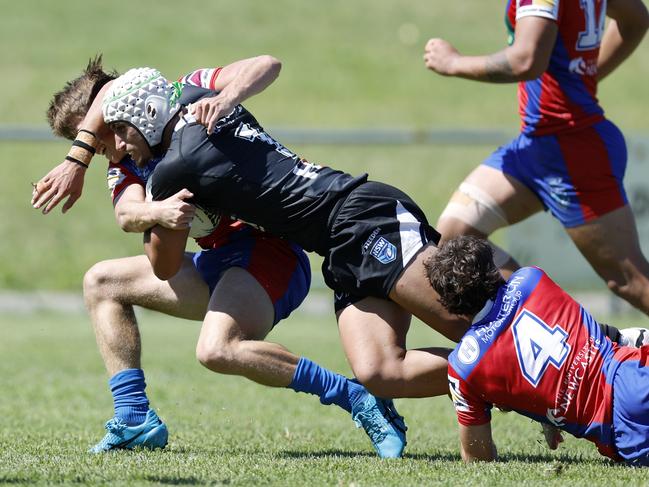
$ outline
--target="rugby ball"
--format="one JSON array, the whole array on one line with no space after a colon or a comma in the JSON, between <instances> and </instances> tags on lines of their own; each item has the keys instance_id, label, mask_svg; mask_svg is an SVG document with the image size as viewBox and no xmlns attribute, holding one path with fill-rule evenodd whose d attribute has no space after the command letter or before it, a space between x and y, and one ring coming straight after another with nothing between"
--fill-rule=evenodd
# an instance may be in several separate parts
<instances>
[{"instance_id":1,"label":"rugby ball","mask_svg":"<svg viewBox=\"0 0 649 487\"><path fill-rule=\"evenodd\" d=\"M198 206L196 206L195 214L191 223L189 236L193 238L201 238L210 235L218 225L220 218L220 214L208 211Z\"/></svg>"}]
</instances>

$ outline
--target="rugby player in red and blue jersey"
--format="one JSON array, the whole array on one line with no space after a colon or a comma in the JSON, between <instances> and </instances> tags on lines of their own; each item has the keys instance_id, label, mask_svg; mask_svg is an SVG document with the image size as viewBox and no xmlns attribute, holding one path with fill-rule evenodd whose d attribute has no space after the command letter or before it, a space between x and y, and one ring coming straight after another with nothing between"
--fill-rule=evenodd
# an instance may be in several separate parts
<instances>
[{"instance_id":1,"label":"rugby player in red and blue jersey","mask_svg":"<svg viewBox=\"0 0 649 487\"><path fill-rule=\"evenodd\" d=\"M497 454L491 433L490 412L493 406L511 410L595 443L602 455L636 465L649 465L649 346L634 348L616 345L604 336L598 323L585 309L557 285L538 267L519 268L505 283L493 261L491 248L486 241L471 235L449 239L427 263L427 274L444 307L451 312L472 319L472 325L449 357L448 373L449 385L459 424L462 456L465 461L495 459ZM548 442L556 448L560 437Z\"/></svg>"},{"instance_id":2,"label":"rugby player in red and blue jersey","mask_svg":"<svg viewBox=\"0 0 649 487\"><path fill-rule=\"evenodd\" d=\"M275 324L289 315L305 297L310 283L310 265L304 252L296 244L269 235L230 219L201 211L202 225L197 225L198 210L185 201L193 196L185 188L162 202L145 201L145 185L159 160L153 159L146 166L138 167L126 154L115 147L114 136L103 124L100 93L108 87L115 76L104 72L99 58L90 62L82 76L70 82L53 100L48 116L55 134L74 139L79 128L96 133L96 151L109 158L108 181L118 222L124 231L141 232L157 224L174 229L184 229L192 221L192 235L202 250L184 255L180 273L168 281L157 280L145 255L100 262L91 268L84 280L84 295L94 326L98 345L111 378L109 382L114 401L114 417L106 424L107 434L91 451L95 453L122 448L158 448L167 445L167 427L150 407L140 362L141 342L132 306L137 305L187 319L204 320L196 352L198 360L214 372L239 375L268 386L282 387L317 395L323 404L335 404L351 413L354 420L368 433L380 457L399 457L405 445L405 428L391 401L374 397L359 383L334 373L303 357L296 356L278 344L263 341ZM178 80L183 84L228 91L234 97L248 96L273 82L279 70L279 63L268 55L232 63L222 68L197 70ZM219 119L219 108L228 98L224 96L211 98L199 106L207 124ZM73 167L85 169L70 161Z\"/></svg>"},{"instance_id":3,"label":"rugby player in red and blue jersey","mask_svg":"<svg viewBox=\"0 0 649 487\"><path fill-rule=\"evenodd\" d=\"M550 211L563 225L576 246L611 290L645 313L649 315L649 264L640 250L634 219L623 185L627 156L625 141L619 129L605 117L596 97L597 83L617 68L638 46L649 26L649 13L641 0L508 0L506 16L510 45L502 51L486 56L463 56L444 39L429 39L425 49L425 65L439 74L486 82L503 83L517 82L521 132L512 142L499 148L465 179L440 217L437 227L444 238L469 234L486 237L499 228L516 223L544 209ZM495 263L509 275L519 265L501 249L495 247ZM610 20L604 32L607 15Z\"/></svg>"}]
</instances>

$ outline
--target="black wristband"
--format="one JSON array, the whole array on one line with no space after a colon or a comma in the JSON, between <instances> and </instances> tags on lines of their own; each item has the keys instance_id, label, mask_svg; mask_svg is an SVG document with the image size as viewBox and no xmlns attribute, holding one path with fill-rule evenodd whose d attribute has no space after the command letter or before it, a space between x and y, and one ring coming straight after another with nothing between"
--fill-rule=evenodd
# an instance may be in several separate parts
<instances>
[{"instance_id":1,"label":"black wristband","mask_svg":"<svg viewBox=\"0 0 649 487\"><path fill-rule=\"evenodd\" d=\"M87 133L91 135L96 139L97 137L95 133L91 131L85 129L81 129L76 133L83 132Z\"/></svg>"},{"instance_id":2,"label":"black wristband","mask_svg":"<svg viewBox=\"0 0 649 487\"><path fill-rule=\"evenodd\" d=\"M89 165L69 155L65 157L65 160L72 162L81 166L87 169L89 166Z\"/></svg>"},{"instance_id":3,"label":"black wristband","mask_svg":"<svg viewBox=\"0 0 649 487\"><path fill-rule=\"evenodd\" d=\"M96 149L90 145L80 140L76 139L75 139L72 144L74 146L80 147L88 151L89 152L94 155L96 153Z\"/></svg>"}]
</instances>

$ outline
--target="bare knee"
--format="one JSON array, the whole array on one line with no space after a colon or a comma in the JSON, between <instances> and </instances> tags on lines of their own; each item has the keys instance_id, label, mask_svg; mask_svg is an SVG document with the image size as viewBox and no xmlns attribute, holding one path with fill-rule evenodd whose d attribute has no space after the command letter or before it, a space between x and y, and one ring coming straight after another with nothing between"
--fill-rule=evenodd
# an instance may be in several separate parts
<instances>
[{"instance_id":1,"label":"bare knee","mask_svg":"<svg viewBox=\"0 0 649 487\"><path fill-rule=\"evenodd\" d=\"M111 266L108 261L103 261L93 265L84 275L83 284L83 292L86 303L90 306L108 298L110 294L109 291L112 278Z\"/></svg>"},{"instance_id":2,"label":"bare knee","mask_svg":"<svg viewBox=\"0 0 649 487\"><path fill-rule=\"evenodd\" d=\"M384 363L381 367L374 367L365 365L361 366L353 367L353 369L356 379L362 384L373 394L380 397L401 397L400 390L400 386L401 378L395 372L400 370L400 364L388 364Z\"/></svg>"},{"instance_id":3,"label":"bare knee","mask_svg":"<svg viewBox=\"0 0 649 487\"><path fill-rule=\"evenodd\" d=\"M196 358L203 366L215 372L225 374L230 374L234 370L236 361L236 342L220 339L213 339L209 340L199 340L196 349Z\"/></svg>"}]
</instances>

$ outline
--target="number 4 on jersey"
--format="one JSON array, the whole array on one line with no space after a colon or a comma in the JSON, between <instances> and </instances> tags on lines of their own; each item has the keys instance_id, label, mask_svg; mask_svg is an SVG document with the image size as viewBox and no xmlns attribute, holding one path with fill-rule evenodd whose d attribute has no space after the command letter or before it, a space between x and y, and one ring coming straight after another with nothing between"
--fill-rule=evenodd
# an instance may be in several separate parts
<instances>
[{"instance_id":1,"label":"number 4 on jersey","mask_svg":"<svg viewBox=\"0 0 649 487\"><path fill-rule=\"evenodd\" d=\"M537 386L550 363L558 370L565 361L570 350L570 345L566 344L567 332L558 325L552 328L535 315L527 310L523 310L516 320L512 327L513 336L520 368L524 376L533 387Z\"/></svg>"}]
</instances>

